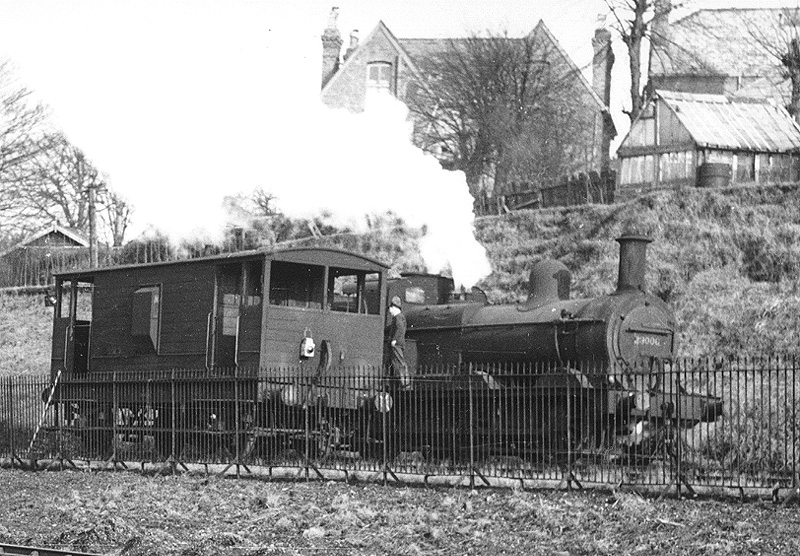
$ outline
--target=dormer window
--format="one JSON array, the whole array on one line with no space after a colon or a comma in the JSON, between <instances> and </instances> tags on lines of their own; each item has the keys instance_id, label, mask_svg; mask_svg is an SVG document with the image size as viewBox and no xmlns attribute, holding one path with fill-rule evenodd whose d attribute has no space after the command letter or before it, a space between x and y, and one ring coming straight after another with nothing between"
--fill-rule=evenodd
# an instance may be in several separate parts
<instances>
[{"instance_id":1,"label":"dormer window","mask_svg":"<svg viewBox=\"0 0 800 556\"><path fill-rule=\"evenodd\" d=\"M367 68L367 86L370 91L391 92L392 76L392 66L390 63L382 62L375 62L369 64Z\"/></svg>"}]
</instances>

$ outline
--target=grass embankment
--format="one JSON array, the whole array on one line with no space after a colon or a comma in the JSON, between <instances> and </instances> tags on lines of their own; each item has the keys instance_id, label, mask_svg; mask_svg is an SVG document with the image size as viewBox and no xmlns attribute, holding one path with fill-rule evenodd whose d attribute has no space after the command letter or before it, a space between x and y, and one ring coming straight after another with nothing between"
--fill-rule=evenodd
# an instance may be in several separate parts
<instances>
[{"instance_id":1,"label":"grass embankment","mask_svg":"<svg viewBox=\"0 0 800 556\"><path fill-rule=\"evenodd\" d=\"M561 259L573 272L573 297L612 292L616 281L618 249L614 240L630 225L649 234L655 240L648 250L648 289L674 306L680 329L680 355L691 357L746 355L795 352L800 340L800 252L800 186L780 186L659 192L625 204L607 206L595 205L536 211L522 211L504 216L482 218L477 223L477 236L486 246L495 271L482 284L494 301L515 301L525 298L530 262L545 256Z\"/></svg>"},{"instance_id":2,"label":"grass embankment","mask_svg":"<svg viewBox=\"0 0 800 556\"><path fill-rule=\"evenodd\" d=\"M733 504L714 501L681 502L676 500L652 501L631 493L594 491L581 493L384 487L370 484L268 482L185 475L172 477L145 477L136 473L87 472L31 473L0 469L0 542L63 547L74 550L130 555L207 555L394 554L491 555L510 554L549 555L590 554L794 554L800 549L796 533L800 525L797 509L764 503Z\"/></svg>"},{"instance_id":3,"label":"grass embankment","mask_svg":"<svg viewBox=\"0 0 800 556\"><path fill-rule=\"evenodd\" d=\"M53 319L53 307L45 307L42 295L0 295L0 377L9 376L45 376L49 373Z\"/></svg>"}]
</instances>

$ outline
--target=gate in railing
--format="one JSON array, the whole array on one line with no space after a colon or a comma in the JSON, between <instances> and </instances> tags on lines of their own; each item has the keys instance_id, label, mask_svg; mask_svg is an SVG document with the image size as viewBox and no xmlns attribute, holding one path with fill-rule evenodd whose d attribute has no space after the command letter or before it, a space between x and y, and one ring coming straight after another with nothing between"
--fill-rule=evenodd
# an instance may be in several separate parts
<instances>
[{"instance_id":1,"label":"gate in railing","mask_svg":"<svg viewBox=\"0 0 800 556\"><path fill-rule=\"evenodd\" d=\"M404 474L464 476L472 483L492 484L493 479L644 485L670 487L796 488L798 451L797 374L794 359L663 361L632 370L590 365L490 365L419 369L409 390L377 368L203 369L133 373L87 373L63 377L53 396L35 443L28 447L49 393L47 379L7 378L0 382L0 456L14 466L34 460L56 460L66 465L79 460L119 465L135 461L167 465L218 464L223 470L250 471L252 466L303 468L311 476L330 469L378 474L389 480L402 479Z\"/></svg>"}]
</instances>

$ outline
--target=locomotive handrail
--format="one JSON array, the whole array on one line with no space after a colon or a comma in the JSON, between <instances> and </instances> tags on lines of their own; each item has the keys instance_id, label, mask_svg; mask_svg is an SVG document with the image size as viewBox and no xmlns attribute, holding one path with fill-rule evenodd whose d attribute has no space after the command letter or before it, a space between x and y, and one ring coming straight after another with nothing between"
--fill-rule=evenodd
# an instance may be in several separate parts
<instances>
[{"instance_id":1,"label":"locomotive handrail","mask_svg":"<svg viewBox=\"0 0 800 556\"><path fill-rule=\"evenodd\" d=\"M649 327L641 326L637 327L633 326L625 329L626 332L640 332L662 334L668 334L673 332L673 330L667 327Z\"/></svg>"},{"instance_id":2,"label":"locomotive handrail","mask_svg":"<svg viewBox=\"0 0 800 556\"><path fill-rule=\"evenodd\" d=\"M69 333L71 326L71 324L67 324L65 328L64 345L64 350L63 363L66 368L67 359L67 355L69 343Z\"/></svg>"},{"instance_id":3,"label":"locomotive handrail","mask_svg":"<svg viewBox=\"0 0 800 556\"><path fill-rule=\"evenodd\" d=\"M236 322L236 333L235 337L234 356L234 366L238 366L239 341L240 327L240 323L241 315L237 315Z\"/></svg>"},{"instance_id":4,"label":"locomotive handrail","mask_svg":"<svg viewBox=\"0 0 800 556\"><path fill-rule=\"evenodd\" d=\"M209 363L208 359L209 349L210 338L211 322L212 313L210 311L207 316L206 344L205 347L205 366L207 370L209 367Z\"/></svg>"}]
</instances>

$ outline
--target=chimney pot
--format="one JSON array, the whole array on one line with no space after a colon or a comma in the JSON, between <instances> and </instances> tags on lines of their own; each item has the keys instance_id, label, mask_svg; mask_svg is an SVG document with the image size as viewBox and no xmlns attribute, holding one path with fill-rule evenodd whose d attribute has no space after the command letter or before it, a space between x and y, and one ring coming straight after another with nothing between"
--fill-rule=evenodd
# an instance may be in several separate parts
<instances>
[{"instance_id":1,"label":"chimney pot","mask_svg":"<svg viewBox=\"0 0 800 556\"><path fill-rule=\"evenodd\" d=\"M352 29L350 36L350 41L349 46L344 56L344 59L347 60L357 48L359 44L359 38L357 29Z\"/></svg>"}]
</instances>

